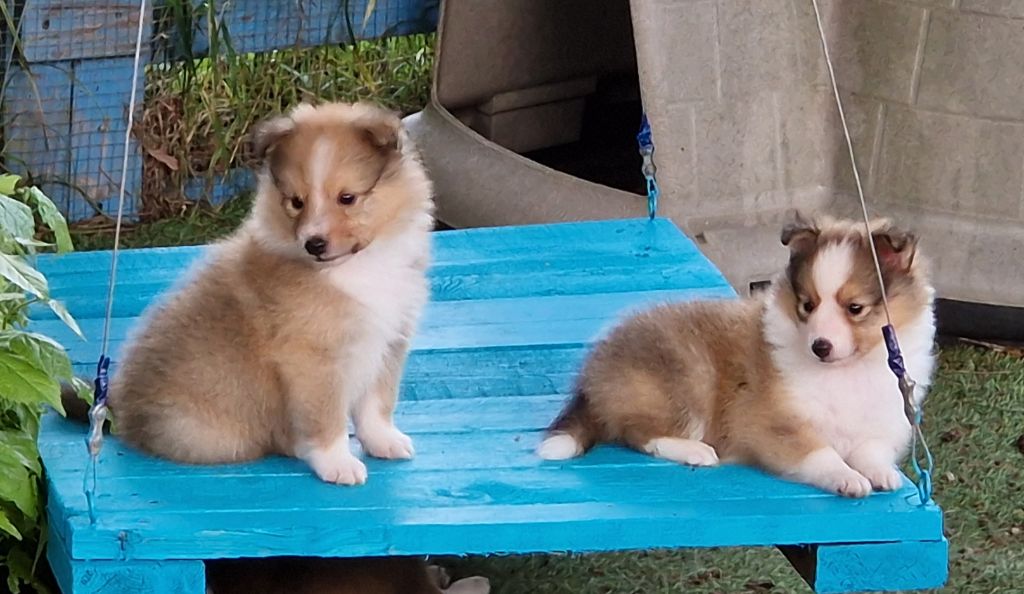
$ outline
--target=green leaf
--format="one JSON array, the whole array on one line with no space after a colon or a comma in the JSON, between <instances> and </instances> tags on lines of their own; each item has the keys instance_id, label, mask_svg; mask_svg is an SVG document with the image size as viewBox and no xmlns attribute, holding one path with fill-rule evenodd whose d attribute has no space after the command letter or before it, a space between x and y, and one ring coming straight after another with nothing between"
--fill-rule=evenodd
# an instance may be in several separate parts
<instances>
[{"instance_id":1,"label":"green leaf","mask_svg":"<svg viewBox=\"0 0 1024 594\"><path fill-rule=\"evenodd\" d=\"M33 585L38 581L34 574L34 562L31 556L21 547L13 547L9 553L6 560L5 565L8 571L7 587L12 594L17 594L20 590L20 585L25 584Z\"/></svg>"},{"instance_id":2,"label":"green leaf","mask_svg":"<svg viewBox=\"0 0 1024 594\"><path fill-rule=\"evenodd\" d=\"M43 224L53 231L58 253L64 253L73 251L73 245L66 220L51 199L40 190L33 186L27 192L38 213Z\"/></svg>"},{"instance_id":3,"label":"green leaf","mask_svg":"<svg viewBox=\"0 0 1024 594\"><path fill-rule=\"evenodd\" d=\"M35 222L32 210L29 206L0 192L0 227L9 233L16 239L32 239L35 234Z\"/></svg>"},{"instance_id":4,"label":"green leaf","mask_svg":"<svg viewBox=\"0 0 1024 594\"><path fill-rule=\"evenodd\" d=\"M18 463L38 476L42 471L34 436L30 434L23 428L13 428L11 429L0 430L0 458Z\"/></svg>"},{"instance_id":5,"label":"green leaf","mask_svg":"<svg viewBox=\"0 0 1024 594\"><path fill-rule=\"evenodd\" d=\"M20 541L22 538L21 534L7 516L7 510L0 506L0 531L5 533Z\"/></svg>"},{"instance_id":6,"label":"green leaf","mask_svg":"<svg viewBox=\"0 0 1024 594\"><path fill-rule=\"evenodd\" d=\"M91 405L94 399L94 388L93 384L78 377L74 377L70 380L74 389L80 398Z\"/></svg>"},{"instance_id":7,"label":"green leaf","mask_svg":"<svg viewBox=\"0 0 1024 594\"><path fill-rule=\"evenodd\" d=\"M38 368L33 362L12 351L6 351L0 350L0 394L6 401L34 405L44 403L49 404L59 411L63 411L60 398L60 383L43 370Z\"/></svg>"},{"instance_id":8,"label":"green leaf","mask_svg":"<svg viewBox=\"0 0 1024 594\"><path fill-rule=\"evenodd\" d=\"M7 348L28 360L39 369L59 379L69 379L74 375L71 363L64 348L54 340L44 335L18 330L10 330L8 331L0 331L0 347Z\"/></svg>"},{"instance_id":9,"label":"green leaf","mask_svg":"<svg viewBox=\"0 0 1024 594\"><path fill-rule=\"evenodd\" d=\"M17 461L0 456L0 500L7 501L11 503L29 519L35 519L38 515L37 479L24 467L17 463Z\"/></svg>"},{"instance_id":10,"label":"green leaf","mask_svg":"<svg viewBox=\"0 0 1024 594\"><path fill-rule=\"evenodd\" d=\"M47 299L46 303L51 310L55 313L61 321L73 331L76 335L84 340L85 337L75 319L61 302L51 299Z\"/></svg>"},{"instance_id":11,"label":"green leaf","mask_svg":"<svg viewBox=\"0 0 1024 594\"><path fill-rule=\"evenodd\" d=\"M12 174L2 174L0 177L0 194L11 195L16 191L17 187L21 180L20 176Z\"/></svg>"},{"instance_id":12,"label":"green leaf","mask_svg":"<svg viewBox=\"0 0 1024 594\"><path fill-rule=\"evenodd\" d=\"M31 266L21 257L0 253L0 276L24 291L41 298L46 298L48 287L45 277Z\"/></svg>"}]
</instances>

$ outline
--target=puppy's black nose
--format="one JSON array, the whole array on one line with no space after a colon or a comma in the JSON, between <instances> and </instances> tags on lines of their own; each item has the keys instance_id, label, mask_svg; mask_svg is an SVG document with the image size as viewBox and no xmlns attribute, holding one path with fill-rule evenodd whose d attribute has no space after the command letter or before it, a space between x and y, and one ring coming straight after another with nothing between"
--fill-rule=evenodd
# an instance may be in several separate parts
<instances>
[{"instance_id":1,"label":"puppy's black nose","mask_svg":"<svg viewBox=\"0 0 1024 594\"><path fill-rule=\"evenodd\" d=\"M308 253L314 256L321 256L327 251L327 242L322 236L314 236L305 242L304 247Z\"/></svg>"},{"instance_id":2,"label":"puppy's black nose","mask_svg":"<svg viewBox=\"0 0 1024 594\"><path fill-rule=\"evenodd\" d=\"M812 343L811 350L818 358L824 360L831 354L833 347L832 343L826 339L818 338Z\"/></svg>"}]
</instances>

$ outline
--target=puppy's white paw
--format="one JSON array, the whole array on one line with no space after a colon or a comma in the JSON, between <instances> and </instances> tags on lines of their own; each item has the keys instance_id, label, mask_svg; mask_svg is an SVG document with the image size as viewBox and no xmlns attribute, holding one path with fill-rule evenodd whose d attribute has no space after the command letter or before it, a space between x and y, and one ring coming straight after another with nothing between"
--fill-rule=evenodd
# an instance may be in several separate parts
<instances>
[{"instance_id":1,"label":"puppy's white paw","mask_svg":"<svg viewBox=\"0 0 1024 594\"><path fill-rule=\"evenodd\" d=\"M444 590L445 594L489 594L490 590L490 584L487 578L477 576L459 580L453 583L448 589Z\"/></svg>"},{"instance_id":2,"label":"puppy's white paw","mask_svg":"<svg viewBox=\"0 0 1024 594\"><path fill-rule=\"evenodd\" d=\"M537 447L536 452L540 458L553 461L570 459L578 456L583 453L580 445L573 436L563 433L555 433L544 439L544 441Z\"/></svg>"},{"instance_id":3,"label":"puppy's white paw","mask_svg":"<svg viewBox=\"0 0 1024 594\"><path fill-rule=\"evenodd\" d=\"M832 477L831 486L833 491L840 495L852 498L862 498L871 494L872 490L872 484L868 479L853 469L847 469L843 472L837 472L836 476Z\"/></svg>"},{"instance_id":4,"label":"puppy's white paw","mask_svg":"<svg viewBox=\"0 0 1024 594\"><path fill-rule=\"evenodd\" d=\"M327 448L315 448L307 451L299 457L306 461L320 479L326 482L344 485L354 485L366 483L367 477L367 470L364 464L350 452L348 445L348 435L343 435Z\"/></svg>"},{"instance_id":5,"label":"puppy's white paw","mask_svg":"<svg viewBox=\"0 0 1024 594\"><path fill-rule=\"evenodd\" d=\"M415 454L412 439L392 425L382 427L375 427L359 434L359 439L367 453L374 457L386 459L411 459Z\"/></svg>"},{"instance_id":6,"label":"puppy's white paw","mask_svg":"<svg viewBox=\"0 0 1024 594\"><path fill-rule=\"evenodd\" d=\"M655 456L682 464L694 466L715 466L719 464L719 457L713 447L701 441L690 439L664 437L651 440L643 447L646 452Z\"/></svg>"},{"instance_id":7,"label":"puppy's white paw","mask_svg":"<svg viewBox=\"0 0 1024 594\"><path fill-rule=\"evenodd\" d=\"M870 494L872 490L871 482L858 472L846 464L834 449L827 447L815 451L806 456L791 476L800 481L843 496L854 498L862 498Z\"/></svg>"},{"instance_id":8,"label":"puppy's white paw","mask_svg":"<svg viewBox=\"0 0 1024 594\"><path fill-rule=\"evenodd\" d=\"M877 467L867 468L861 470L874 489L880 491L893 491L902 487L903 483L903 478L900 472L892 465L878 465Z\"/></svg>"},{"instance_id":9,"label":"puppy's white paw","mask_svg":"<svg viewBox=\"0 0 1024 594\"><path fill-rule=\"evenodd\" d=\"M328 459L320 460L315 463L311 462L311 466L319 478L326 482L342 485L357 485L364 484L367 479L367 470L365 464L349 452Z\"/></svg>"}]
</instances>

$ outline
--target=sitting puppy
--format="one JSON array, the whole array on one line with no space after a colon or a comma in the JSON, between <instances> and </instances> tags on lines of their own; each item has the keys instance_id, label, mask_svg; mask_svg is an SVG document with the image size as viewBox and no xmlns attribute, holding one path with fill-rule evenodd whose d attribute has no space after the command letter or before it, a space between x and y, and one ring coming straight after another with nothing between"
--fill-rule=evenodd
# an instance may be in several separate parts
<instances>
[{"instance_id":1,"label":"sitting puppy","mask_svg":"<svg viewBox=\"0 0 1024 594\"><path fill-rule=\"evenodd\" d=\"M798 217L782 231L781 242L790 248L789 264L763 298L663 305L629 318L595 346L579 376L574 396L537 451L546 460L576 457L598 442L617 442L659 457L689 465L712 466L723 460L755 465L782 476L849 497L863 497L875 490L896 490L903 482L895 464L905 455L912 433L896 378L889 369L881 329L887 323L870 245L877 250L892 317L909 375L917 381L917 402L923 398L934 369L933 293L915 237L882 220L873 222L869 234L861 223L824 218L812 223Z\"/></svg>"},{"instance_id":2,"label":"sitting puppy","mask_svg":"<svg viewBox=\"0 0 1024 594\"><path fill-rule=\"evenodd\" d=\"M357 436L367 454L382 458L410 458L415 453L410 439L391 421L409 342L428 296L427 269L430 251L433 207L430 182L394 114L366 104L327 104L316 107L302 104L289 115L266 121L253 133L255 153L262 159L253 211L236 233L213 248L185 285L148 311L139 331L129 343L111 385L109 400L121 438L139 449L174 461L204 464L238 462L273 454L301 457L323 481L347 485L363 484L367 477L366 465L350 452L347 419L353 419Z\"/></svg>"}]
</instances>

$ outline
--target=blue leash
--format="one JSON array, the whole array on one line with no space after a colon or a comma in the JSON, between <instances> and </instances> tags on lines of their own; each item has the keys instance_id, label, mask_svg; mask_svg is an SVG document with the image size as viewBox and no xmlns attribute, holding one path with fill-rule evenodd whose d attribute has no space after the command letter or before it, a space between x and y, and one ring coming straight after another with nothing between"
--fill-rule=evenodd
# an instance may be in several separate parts
<instances>
[{"instance_id":1,"label":"blue leash","mask_svg":"<svg viewBox=\"0 0 1024 594\"><path fill-rule=\"evenodd\" d=\"M641 171L646 181L648 204L648 215L650 219L654 219L657 213L658 199L661 192L656 180L656 166L653 160L653 156L655 148L652 138L652 133L646 113L642 114L641 128L637 135L639 149L643 162Z\"/></svg>"}]
</instances>

